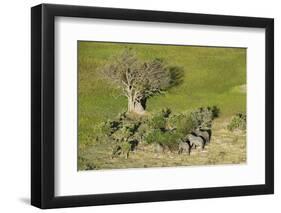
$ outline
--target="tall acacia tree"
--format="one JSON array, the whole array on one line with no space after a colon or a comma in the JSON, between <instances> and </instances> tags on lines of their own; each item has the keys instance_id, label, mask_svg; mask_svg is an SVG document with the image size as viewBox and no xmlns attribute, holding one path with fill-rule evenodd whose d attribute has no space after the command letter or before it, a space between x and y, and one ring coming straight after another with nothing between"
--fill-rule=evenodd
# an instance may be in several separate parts
<instances>
[{"instance_id":1,"label":"tall acacia tree","mask_svg":"<svg viewBox=\"0 0 281 213\"><path fill-rule=\"evenodd\" d=\"M171 68L166 65L163 60L156 58L152 60L148 61L143 61L138 58L135 51L131 49L127 48L120 53L111 58L102 66L100 70L104 77L108 79L112 83L122 90L122 94L126 96L128 100L128 112L133 112L139 114L145 114L146 102L148 98L161 93L170 87L179 83L181 75L175 67Z\"/></svg>"}]
</instances>

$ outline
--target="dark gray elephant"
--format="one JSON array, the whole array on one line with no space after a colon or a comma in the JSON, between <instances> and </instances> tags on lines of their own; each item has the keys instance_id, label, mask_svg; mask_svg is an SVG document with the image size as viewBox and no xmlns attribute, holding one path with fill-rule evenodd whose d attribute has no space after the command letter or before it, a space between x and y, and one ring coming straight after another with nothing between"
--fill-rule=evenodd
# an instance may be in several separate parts
<instances>
[{"instance_id":1,"label":"dark gray elephant","mask_svg":"<svg viewBox=\"0 0 281 213\"><path fill-rule=\"evenodd\" d=\"M188 134L187 136L188 140L190 143L191 149L194 148L196 149L197 147L201 147L202 150L204 150L206 143L205 139L201 136L198 136L194 134Z\"/></svg>"},{"instance_id":2,"label":"dark gray elephant","mask_svg":"<svg viewBox=\"0 0 281 213\"><path fill-rule=\"evenodd\" d=\"M180 140L179 145L179 147L178 154L187 153L188 153L189 156L191 151L191 146L189 141L187 140L188 141L184 141Z\"/></svg>"},{"instance_id":3,"label":"dark gray elephant","mask_svg":"<svg viewBox=\"0 0 281 213\"><path fill-rule=\"evenodd\" d=\"M194 135L199 136L203 138L204 141L205 139L205 144L206 144L210 143L211 137L211 130L209 129L203 130L205 129L199 129L195 130L191 133Z\"/></svg>"}]
</instances>

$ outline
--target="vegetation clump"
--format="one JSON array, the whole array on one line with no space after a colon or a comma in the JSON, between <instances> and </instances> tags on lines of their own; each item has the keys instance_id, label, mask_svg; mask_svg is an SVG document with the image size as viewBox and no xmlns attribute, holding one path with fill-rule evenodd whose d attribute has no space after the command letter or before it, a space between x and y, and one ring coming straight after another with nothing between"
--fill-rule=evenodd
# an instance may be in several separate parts
<instances>
[{"instance_id":1,"label":"vegetation clump","mask_svg":"<svg viewBox=\"0 0 281 213\"><path fill-rule=\"evenodd\" d=\"M213 119L218 117L220 112L218 107L217 106L214 106L210 107L204 107L206 108L201 107L191 113L191 116L193 121L198 128L209 128L210 130L212 123Z\"/></svg>"},{"instance_id":2,"label":"vegetation clump","mask_svg":"<svg viewBox=\"0 0 281 213\"><path fill-rule=\"evenodd\" d=\"M116 119L106 121L101 124L101 137L106 137L107 141L110 141L114 144L112 154L113 157L123 154L128 159L130 151L135 151L139 143L152 144L156 145L164 150L174 151L179 149L179 145L187 135L197 131L202 128L207 129L211 129L212 120L217 117L219 112L218 107L214 106L212 107L202 107L190 112L186 112L173 114L171 109L165 108L155 113L145 116L136 117L128 113L120 113Z\"/></svg>"},{"instance_id":3,"label":"vegetation clump","mask_svg":"<svg viewBox=\"0 0 281 213\"><path fill-rule=\"evenodd\" d=\"M233 116L230 122L227 127L227 128L229 131L240 130L246 130L246 113L238 113L234 116Z\"/></svg>"}]
</instances>

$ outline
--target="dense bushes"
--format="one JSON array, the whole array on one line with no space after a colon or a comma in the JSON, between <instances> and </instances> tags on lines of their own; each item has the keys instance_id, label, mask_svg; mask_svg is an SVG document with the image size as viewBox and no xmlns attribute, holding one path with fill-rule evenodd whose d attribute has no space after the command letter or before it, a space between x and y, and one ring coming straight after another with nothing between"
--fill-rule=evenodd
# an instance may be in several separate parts
<instances>
[{"instance_id":1,"label":"dense bushes","mask_svg":"<svg viewBox=\"0 0 281 213\"><path fill-rule=\"evenodd\" d=\"M175 131L182 136L183 136L189 133L194 129L197 127L196 123L192 118L191 114L189 113L179 113L181 114L176 114L170 117L168 121L169 129L173 131Z\"/></svg>"},{"instance_id":2,"label":"dense bushes","mask_svg":"<svg viewBox=\"0 0 281 213\"><path fill-rule=\"evenodd\" d=\"M143 116L137 116L124 113L120 113L115 119L106 121L100 125L100 137L106 138L107 140L112 141L115 145L113 149L113 154L118 155L123 153L128 157L130 151L133 151L138 143L156 144L169 149L170 150L178 149L178 144L182 138L197 128L211 128L212 120L219 115L219 110L216 106L212 107L199 108L191 112L187 112L175 114L172 113L171 109L165 108L156 113ZM126 152L122 151L126 146Z\"/></svg>"},{"instance_id":3,"label":"dense bushes","mask_svg":"<svg viewBox=\"0 0 281 213\"><path fill-rule=\"evenodd\" d=\"M215 106L211 107L207 107L203 108L201 107L196 110L192 112L191 111L191 116L195 126L197 127L204 128L211 128L212 120L217 117L219 116L219 109Z\"/></svg>"},{"instance_id":4,"label":"dense bushes","mask_svg":"<svg viewBox=\"0 0 281 213\"><path fill-rule=\"evenodd\" d=\"M230 122L227 127L227 129L231 131L238 130L246 130L246 113L238 113L234 116L233 116Z\"/></svg>"},{"instance_id":5,"label":"dense bushes","mask_svg":"<svg viewBox=\"0 0 281 213\"><path fill-rule=\"evenodd\" d=\"M125 123L116 131L112 134L112 138L117 142L128 142L131 138L131 140L135 139L135 134L137 131L140 124L140 123L136 122L138 123Z\"/></svg>"},{"instance_id":6,"label":"dense bushes","mask_svg":"<svg viewBox=\"0 0 281 213\"><path fill-rule=\"evenodd\" d=\"M148 124L151 129L159 129L165 131L167 123L167 118L163 116L162 112L158 113L157 113L151 117L148 121Z\"/></svg>"},{"instance_id":7,"label":"dense bushes","mask_svg":"<svg viewBox=\"0 0 281 213\"><path fill-rule=\"evenodd\" d=\"M101 131L104 135L109 136L110 136L121 127L120 126L121 123L117 121L111 120L109 120L101 124Z\"/></svg>"},{"instance_id":8,"label":"dense bushes","mask_svg":"<svg viewBox=\"0 0 281 213\"><path fill-rule=\"evenodd\" d=\"M207 107L203 108L202 107L191 112L180 113L176 114L172 114L171 110L167 109L161 111L161 113L156 114L151 120L154 125L151 126L152 130L151 129L146 138L146 142L151 143L156 143L169 148L170 150L173 149L178 148L178 145L182 138L189 134L194 130L200 128L211 129L212 122L214 118L218 117L219 113L219 109L215 106L211 107Z\"/></svg>"},{"instance_id":9,"label":"dense bushes","mask_svg":"<svg viewBox=\"0 0 281 213\"><path fill-rule=\"evenodd\" d=\"M164 132L158 129L157 130L153 130L148 133L146 137L146 142L149 144L153 144L153 143L161 145L161 146L169 148L171 150L177 149L178 141L180 137L180 135L176 132L170 131L166 131Z\"/></svg>"}]
</instances>

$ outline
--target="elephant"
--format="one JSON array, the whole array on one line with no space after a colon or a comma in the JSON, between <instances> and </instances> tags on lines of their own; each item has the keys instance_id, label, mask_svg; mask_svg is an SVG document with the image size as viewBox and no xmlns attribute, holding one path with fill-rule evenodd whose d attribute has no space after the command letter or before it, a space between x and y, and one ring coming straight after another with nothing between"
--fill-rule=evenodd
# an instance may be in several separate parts
<instances>
[{"instance_id":1,"label":"elephant","mask_svg":"<svg viewBox=\"0 0 281 213\"><path fill-rule=\"evenodd\" d=\"M181 141L183 140L180 141L178 146L179 146L178 154L182 154L184 152L189 154L187 155L190 155L191 149L192 148L189 141Z\"/></svg>"},{"instance_id":2,"label":"elephant","mask_svg":"<svg viewBox=\"0 0 281 213\"><path fill-rule=\"evenodd\" d=\"M211 129L203 130L205 129L199 129L195 130L191 133L194 135L201 137L205 140L205 144L209 144L211 139Z\"/></svg>"}]
</instances>

